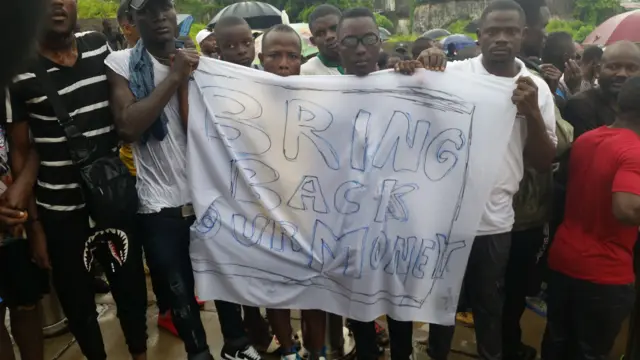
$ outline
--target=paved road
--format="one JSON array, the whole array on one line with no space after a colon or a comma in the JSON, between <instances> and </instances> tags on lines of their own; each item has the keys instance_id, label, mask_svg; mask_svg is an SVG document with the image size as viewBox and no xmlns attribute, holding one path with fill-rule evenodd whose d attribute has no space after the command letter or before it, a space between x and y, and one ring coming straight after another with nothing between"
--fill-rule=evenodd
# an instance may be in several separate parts
<instances>
[{"instance_id":1,"label":"paved road","mask_svg":"<svg viewBox=\"0 0 640 360\"><path fill-rule=\"evenodd\" d=\"M130 360L116 315L116 310L109 295L99 298L98 310L101 314L100 319L101 327L108 356L110 360ZM187 359L181 341L167 332L156 327L157 313L155 306L150 306L148 312L148 324L149 344L148 359L153 360L170 360ZM70 333L46 340L46 360L80 360L84 359L77 345ZM212 304L207 304L201 314L213 355L218 360L222 344L220 329L216 313ZM475 338L472 330L462 327L458 327L452 348L458 351L450 356L450 360L466 360L474 358L461 353L475 354ZM540 343L544 326L544 319L528 311L523 318L525 343L538 347ZM618 340L612 359L619 359L626 336L625 330ZM427 335L427 326L420 324L416 324L416 330L413 337L417 340L424 339ZM418 351L416 360L428 360L427 356ZM296 319L292 320L294 328L299 328L299 323Z\"/></svg>"}]
</instances>

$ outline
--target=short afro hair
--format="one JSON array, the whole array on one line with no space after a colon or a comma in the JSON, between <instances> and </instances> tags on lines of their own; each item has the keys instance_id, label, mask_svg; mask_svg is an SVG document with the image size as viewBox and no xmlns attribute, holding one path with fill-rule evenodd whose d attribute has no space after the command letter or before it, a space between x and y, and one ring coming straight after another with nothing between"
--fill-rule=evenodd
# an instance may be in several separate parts
<instances>
[{"instance_id":1,"label":"short afro hair","mask_svg":"<svg viewBox=\"0 0 640 360\"><path fill-rule=\"evenodd\" d=\"M365 18L370 18L376 24L375 16L373 12L369 9L364 7L355 7L357 8L352 8L345 11L342 16L338 25L339 30L342 24L346 19Z\"/></svg>"},{"instance_id":2,"label":"short afro hair","mask_svg":"<svg viewBox=\"0 0 640 360\"><path fill-rule=\"evenodd\" d=\"M564 56L570 48L574 48L575 45L571 34L561 31L553 32L548 35L542 54L543 61L554 65L563 72L565 66L558 67L559 65L563 65L565 61ZM561 62L557 64L554 62Z\"/></svg>"},{"instance_id":3,"label":"short afro hair","mask_svg":"<svg viewBox=\"0 0 640 360\"><path fill-rule=\"evenodd\" d=\"M483 11L480 18L480 26L484 23L489 15L493 12L498 11L514 11L518 12L519 16L521 17L522 23L526 23L526 16L524 11L522 7L518 3L513 0L495 0L490 3ZM538 0L531 0L536 1ZM529 1L525 0L523 1Z\"/></svg>"},{"instance_id":4,"label":"short afro hair","mask_svg":"<svg viewBox=\"0 0 640 360\"><path fill-rule=\"evenodd\" d=\"M300 36L295 29L290 26L286 24L278 24L273 26L263 33L261 47L261 51L264 52L264 48L268 38L269 34L274 33L286 33L295 34L299 40L300 49L302 50L302 40Z\"/></svg>"},{"instance_id":5,"label":"short afro hair","mask_svg":"<svg viewBox=\"0 0 640 360\"><path fill-rule=\"evenodd\" d=\"M547 6L545 0L515 0L521 7L523 9L527 26L534 26L540 24L541 20L541 8Z\"/></svg>"},{"instance_id":6,"label":"short afro hair","mask_svg":"<svg viewBox=\"0 0 640 360\"><path fill-rule=\"evenodd\" d=\"M241 25L245 25L249 28L249 25L245 19L237 16L225 16L220 18L216 24L215 24L213 29L214 33L218 33L228 28Z\"/></svg>"},{"instance_id":7,"label":"short afro hair","mask_svg":"<svg viewBox=\"0 0 640 360\"><path fill-rule=\"evenodd\" d=\"M336 7L332 5L328 4L321 4L314 9L310 14L307 21L309 25L311 31L313 32L312 28L313 28L315 21L325 16L334 15L341 19L343 13Z\"/></svg>"},{"instance_id":8,"label":"short afro hair","mask_svg":"<svg viewBox=\"0 0 640 360\"><path fill-rule=\"evenodd\" d=\"M590 45L585 47L582 56L582 62L586 64L588 63L599 62L602 58L604 52L602 48L596 45Z\"/></svg>"},{"instance_id":9,"label":"short afro hair","mask_svg":"<svg viewBox=\"0 0 640 360\"><path fill-rule=\"evenodd\" d=\"M122 2L117 11L117 20L120 24L124 21L129 22L127 23L133 24L133 19L132 14L129 7L129 2L130 1L126 0Z\"/></svg>"},{"instance_id":10,"label":"short afro hair","mask_svg":"<svg viewBox=\"0 0 640 360\"><path fill-rule=\"evenodd\" d=\"M640 99L640 77L632 77L627 80L623 85L618 96L617 102L620 109L621 113L633 114L640 117L640 102L637 100ZM640 121L640 119L636 120Z\"/></svg>"}]
</instances>

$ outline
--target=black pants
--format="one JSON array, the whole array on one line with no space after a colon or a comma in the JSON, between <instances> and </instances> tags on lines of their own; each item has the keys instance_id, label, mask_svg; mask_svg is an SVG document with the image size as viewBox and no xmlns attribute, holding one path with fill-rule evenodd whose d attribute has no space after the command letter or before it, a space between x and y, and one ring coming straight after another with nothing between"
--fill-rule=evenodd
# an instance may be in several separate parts
<instances>
[{"instance_id":1,"label":"black pants","mask_svg":"<svg viewBox=\"0 0 640 360\"><path fill-rule=\"evenodd\" d=\"M504 279L511 245L511 233L475 237L464 277L464 287L468 301L474 315L475 328L479 358L486 360L502 360L502 323ZM429 338L429 355L436 360L442 360L447 359L455 330L455 326L446 326L431 324Z\"/></svg>"},{"instance_id":2,"label":"black pants","mask_svg":"<svg viewBox=\"0 0 640 360\"><path fill-rule=\"evenodd\" d=\"M624 319L631 313L635 299L635 290L633 285L602 285L576 279L554 272L551 276L547 285L547 325L543 340L541 358L545 360L606 360L611 351Z\"/></svg>"},{"instance_id":3,"label":"black pants","mask_svg":"<svg viewBox=\"0 0 640 360\"><path fill-rule=\"evenodd\" d=\"M97 318L94 289L93 277L86 269L84 263L85 244L94 231L90 229L88 213L83 210L60 212L39 209L41 221L45 231L52 268L53 282L63 309L69 321L69 329L75 337L85 357L89 360L103 360L107 358ZM116 303L118 316L130 353L137 354L146 352L146 320L147 298L146 285L142 260L141 247L134 236L128 238L128 257L122 266L115 265L109 252L101 248L94 253L96 259L102 266L109 281L112 294Z\"/></svg>"},{"instance_id":4,"label":"black pants","mask_svg":"<svg viewBox=\"0 0 640 360\"><path fill-rule=\"evenodd\" d=\"M544 227L512 232L512 239L509 258L505 277L502 337L503 335L503 352L504 358L515 358L517 353L521 346L522 331L520 321L526 307L526 297L538 295L541 283L541 269L539 268L538 257L545 241L546 236Z\"/></svg>"},{"instance_id":5,"label":"black pants","mask_svg":"<svg viewBox=\"0 0 640 360\"><path fill-rule=\"evenodd\" d=\"M626 358L631 359L637 359L640 355L640 299L636 297L636 302L630 318L626 354ZM634 250L634 271L637 279L640 279L640 233L636 242ZM640 291L640 281L636 280L636 292Z\"/></svg>"},{"instance_id":6,"label":"black pants","mask_svg":"<svg viewBox=\"0 0 640 360\"><path fill-rule=\"evenodd\" d=\"M39 268L35 263L31 261L31 252L27 239L14 240L12 243L0 245L0 297L3 299L1 305L11 308L36 305L49 290L49 273L45 270Z\"/></svg>"},{"instance_id":7,"label":"black pants","mask_svg":"<svg viewBox=\"0 0 640 360\"><path fill-rule=\"evenodd\" d=\"M140 229L145 234L143 238L145 252L147 256L149 270L156 279L156 284L159 289L168 289L166 296L177 331L184 343L189 359L210 359L209 348L206 340L206 336L200 316L200 310L195 298L195 284L189 251L190 237L190 226L194 223L195 217L182 217L180 208L164 209L160 213L140 215ZM225 302L216 302L221 328L226 341L240 341L239 338L246 338L239 306Z\"/></svg>"},{"instance_id":8,"label":"black pants","mask_svg":"<svg viewBox=\"0 0 640 360\"><path fill-rule=\"evenodd\" d=\"M391 360L410 360L413 348L412 340L413 328L413 323L394 320L391 316L387 316L390 341ZM351 327L356 345L356 355L358 360L377 360L379 357L375 326L375 322L362 322L350 319Z\"/></svg>"}]
</instances>

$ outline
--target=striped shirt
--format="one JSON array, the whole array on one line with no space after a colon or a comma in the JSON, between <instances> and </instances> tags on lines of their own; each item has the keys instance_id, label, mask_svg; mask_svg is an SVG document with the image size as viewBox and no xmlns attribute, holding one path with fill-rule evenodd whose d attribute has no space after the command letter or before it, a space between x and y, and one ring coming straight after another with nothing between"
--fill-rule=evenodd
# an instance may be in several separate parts
<instances>
[{"instance_id":1,"label":"striped shirt","mask_svg":"<svg viewBox=\"0 0 640 360\"><path fill-rule=\"evenodd\" d=\"M40 80L35 77L34 67L27 67L28 71L17 75L9 89L9 101L7 101L7 122L28 121L33 139L40 157L40 166L36 190L37 204L42 208L53 211L72 211L85 207L81 183L80 173L73 163L68 150L66 137L51 105L43 91ZM105 35L97 32L84 32L75 34L77 42L78 58L73 67L63 67L43 57L39 59L49 74L66 108L79 130L98 147L93 156L95 160L117 149L118 140L109 106L109 89L104 61L110 52Z\"/></svg>"}]
</instances>

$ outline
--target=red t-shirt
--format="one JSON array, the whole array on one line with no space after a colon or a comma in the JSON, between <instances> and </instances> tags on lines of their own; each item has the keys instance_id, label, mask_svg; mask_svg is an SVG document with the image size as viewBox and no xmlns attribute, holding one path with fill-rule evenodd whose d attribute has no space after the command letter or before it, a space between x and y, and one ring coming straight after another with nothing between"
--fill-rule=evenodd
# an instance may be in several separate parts
<instances>
[{"instance_id":1,"label":"red t-shirt","mask_svg":"<svg viewBox=\"0 0 640 360\"><path fill-rule=\"evenodd\" d=\"M584 134L577 139L571 150L565 214L564 220L558 230L551 247L548 260L550 268L571 277L600 284L630 284L634 282L633 261L633 249L638 233L638 227L621 223L614 216L612 210L612 195L616 192L624 192L640 195L640 138L635 132L625 129L601 127Z\"/></svg>"}]
</instances>

